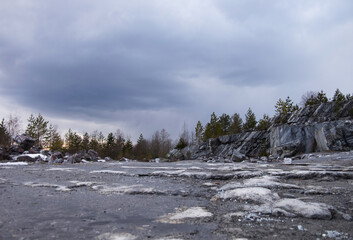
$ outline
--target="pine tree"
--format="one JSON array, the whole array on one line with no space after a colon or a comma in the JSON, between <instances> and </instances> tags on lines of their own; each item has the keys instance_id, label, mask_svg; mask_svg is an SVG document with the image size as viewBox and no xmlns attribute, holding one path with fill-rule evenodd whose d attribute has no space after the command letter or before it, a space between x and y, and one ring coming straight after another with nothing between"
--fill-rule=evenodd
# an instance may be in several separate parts
<instances>
[{"instance_id":1,"label":"pine tree","mask_svg":"<svg viewBox=\"0 0 353 240\"><path fill-rule=\"evenodd\" d=\"M85 132L82 139L82 150L84 150L88 151L89 149L90 137L88 133L86 132Z\"/></svg>"},{"instance_id":2,"label":"pine tree","mask_svg":"<svg viewBox=\"0 0 353 240\"><path fill-rule=\"evenodd\" d=\"M81 150L81 144L82 140L81 136L74 132L70 129L69 129L67 133L65 135L65 144L66 148L69 153L74 153Z\"/></svg>"},{"instance_id":3,"label":"pine tree","mask_svg":"<svg viewBox=\"0 0 353 240\"><path fill-rule=\"evenodd\" d=\"M202 142L203 136L203 132L204 130L202 125L200 121L198 121L196 126L195 129L195 135L197 144L200 144Z\"/></svg>"},{"instance_id":4,"label":"pine tree","mask_svg":"<svg viewBox=\"0 0 353 240\"><path fill-rule=\"evenodd\" d=\"M210 122L206 124L204 134L204 140L210 139L211 138L215 138L222 135L222 128L218 118L214 112L211 115L211 117Z\"/></svg>"},{"instance_id":5,"label":"pine tree","mask_svg":"<svg viewBox=\"0 0 353 240\"><path fill-rule=\"evenodd\" d=\"M275 106L275 110L277 114L277 115L282 116L286 116L284 115L290 114L299 109L298 105L294 105L293 101L291 100L289 96L288 96L284 102L282 99L280 99L278 100Z\"/></svg>"},{"instance_id":6,"label":"pine tree","mask_svg":"<svg viewBox=\"0 0 353 240\"><path fill-rule=\"evenodd\" d=\"M124 158L125 157L130 158L132 157L133 145L131 140L129 138L124 145L122 150Z\"/></svg>"},{"instance_id":7,"label":"pine tree","mask_svg":"<svg viewBox=\"0 0 353 240\"><path fill-rule=\"evenodd\" d=\"M337 89L334 94L333 99L332 99L335 104L334 109L335 107L335 111L338 111L343 107L345 100L346 102L346 98L343 94L339 89Z\"/></svg>"},{"instance_id":8,"label":"pine tree","mask_svg":"<svg viewBox=\"0 0 353 240\"><path fill-rule=\"evenodd\" d=\"M269 126L270 128L270 117L266 114L264 114L263 118L260 120L258 124L257 129L261 131L265 131L268 130Z\"/></svg>"},{"instance_id":9,"label":"pine tree","mask_svg":"<svg viewBox=\"0 0 353 240\"><path fill-rule=\"evenodd\" d=\"M231 121L231 125L229 130L229 134L237 134L241 132L242 132L243 128L243 122L239 114L237 113L235 113L232 117Z\"/></svg>"},{"instance_id":10,"label":"pine tree","mask_svg":"<svg viewBox=\"0 0 353 240\"><path fill-rule=\"evenodd\" d=\"M56 146L58 143L58 136L61 140L59 133L57 131L57 127L50 124L45 135L44 135L42 143L44 148L51 148L52 150L51 146L53 146L53 142L56 141L57 141Z\"/></svg>"},{"instance_id":11,"label":"pine tree","mask_svg":"<svg viewBox=\"0 0 353 240\"><path fill-rule=\"evenodd\" d=\"M219 123L221 127L221 135L228 135L230 131L231 123L231 119L229 115L224 113L219 117Z\"/></svg>"},{"instance_id":12,"label":"pine tree","mask_svg":"<svg viewBox=\"0 0 353 240\"><path fill-rule=\"evenodd\" d=\"M244 127L245 130L250 130L250 131L255 129L257 123L255 114L253 112L251 109L252 108L249 108L246 115L245 114L245 119L246 119L243 127Z\"/></svg>"},{"instance_id":13,"label":"pine tree","mask_svg":"<svg viewBox=\"0 0 353 240\"><path fill-rule=\"evenodd\" d=\"M10 144L10 139L11 139L10 135L7 130L5 121L3 118L0 124L0 145L9 146Z\"/></svg>"},{"instance_id":14,"label":"pine tree","mask_svg":"<svg viewBox=\"0 0 353 240\"><path fill-rule=\"evenodd\" d=\"M48 131L48 121L45 120L40 113L39 113L37 117L35 118L31 113L31 115L28 120L28 125L26 130L26 134L35 139L36 143L38 146L42 146L42 141L44 137Z\"/></svg>"},{"instance_id":15,"label":"pine tree","mask_svg":"<svg viewBox=\"0 0 353 240\"><path fill-rule=\"evenodd\" d=\"M319 104L328 102L328 98L326 96L326 92L325 94L322 90L319 92L311 92L313 91L308 92L302 96L302 104L303 106L307 106Z\"/></svg>"},{"instance_id":16,"label":"pine tree","mask_svg":"<svg viewBox=\"0 0 353 240\"><path fill-rule=\"evenodd\" d=\"M109 133L107 137L107 139L104 146L104 150L105 154L104 156L108 156L112 158L116 158L117 157L114 150L115 144L115 138L113 133Z\"/></svg>"}]
</instances>

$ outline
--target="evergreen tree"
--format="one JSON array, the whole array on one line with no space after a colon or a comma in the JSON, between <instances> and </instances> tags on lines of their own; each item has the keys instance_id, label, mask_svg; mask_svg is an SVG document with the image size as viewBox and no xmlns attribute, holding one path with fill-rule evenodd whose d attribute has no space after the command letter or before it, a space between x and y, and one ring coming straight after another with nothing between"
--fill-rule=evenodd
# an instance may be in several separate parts
<instances>
[{"instance_id":1,"label":"evergreen tree","mask_svg":"<svg viewBox=\"0 0 353 240\"><path fill-rule=\"evenodd\" d=\"M230 131L231 123L231 119L229 115L224 113L219 117L219 123L221 127L221 135L228 135Z\"/></svg>"},{"instance_id":2,"label":"evergreen tree","mask_svg":"<svg viewBox=\"0 0 353 240\"><path fill-rule=\"evenodd\" d=\"M282 99L280 99L278 100L275 106L275 110L277 114L277 115L282 116L286 116L284 115L290 114L299 109L298 105L294 105L293 101L291 100L289 96L288 96L284 102Z\"/></svg>"},{"instance_id":3,"label":"evergreen tree","mask_svg":"<svg viewBox=\"0 0 353 240\"><path fill-rule=\"evenodd\" d=\"M195 129L195 135L197 144L200 144L202 142L203 136L203 132L204 130L202 125L200 121L198 121L196 126Z\"/></svg>"},{"instance_id":4,"label":"evergreen tree","mask_svg":"<svg viewBox=\"0 0 353 240\"><path fill-rule=\"evenodd\" d=\"M89 144L90 142L90 137L88 133L86 131L83 136L81 146L82 144L81 148L82 146L82 150L84 150L88 151L90 148Z\"/></svg>"},{"instance_id":5,"label":"evergreen tree","mask_svg":"<svg viewBox=\"0 0 353 240\"><path fill-rule=\"evenodd\" d=\"M99 150L99 143L97 139L98 133L98 131L96 130L92 133L91 133L90 137L90 141L88 147L89 145L89 149L91 149L97 152L99 152L100 148Z\"/></svg>"},{"instance_id":6,"label":"evergreen tree","mask_svg":"<svg viewBox=\"0 0 353 240\"><path fill-rule=\"evenodd\" d=\"M235 113L232 117L231 125L229 130L229 134L237 134L241 132L242 132L243 128L242 129L243 125L243 122L239 114L237 113Z\"/></svg>"},{"instance_id":7,"label":"evergreen tree","mask_svg":"<svg viewBox=\"0 0 353 240\"><path fill-rule=\"evenodd\" d=\"M327 99L326 93L324 93L321 89L321 92L308 92L302 96L302 104L303 106L307 106L319 104L328 102L328 97Z\"/></svg>"},{"instance_id":8,"label":"evergreen tree","mask_svg":"<svg viewBox=\"0 0 353 240\"><path fill-rule=\"evenodd\" d=\"M48 148L52 149L52 148L54 141L56 142L55 147L57 148L59 143L58 138L61 140L60 135L57 131L57 127L50 124L45 135L44 135L42 143L44 148Z\"/></svg>"},{"instance_id":9,"label":"evergreen tree","mask_svg":"<svg viewBox=\"0 0 353 240\"><path fill-rule=\"evenodd\" d=\"M253 112L251 109L252 108L249 108L246 115L245 116L245 120L246 118L245 122L243 126L244 130L250 130L250 131L255 129L257 123L255 114Z\"/></svg>"},{"instance_id":10,"label":"evergreen tree","mask_svg":"<svg viewBox=\"0 0 353 240\"><path fill-rule=\"evenodd\" d=\"M129 138L124 145L122 150L124 158L125 157L130 158L132 157L133 145L131 140Z\"/></svg>"},{"instance_id":11,"label":"evergreen tree","mask_svg":"<svg viewBox=\"0 0 353 240\"><path fill-rule=\"evenodd\" d=\"M335 104L334 108L335 106L335 111L337 111L343 107L345 100L346 102L346 98L343 94L338 88L335 92L335 93L332 100L333 100Z\"/></svg>"},{"instance_id":12,"label":"evergreen tree","mask_svg":"<svg viewBox=\"0 0 353 240\"><path fill-rule=\"evenodd\" d=\"M117 131L115 133L115 137L116 141L115 145L116 149L116 157L121 158L123 155L123 149L125 142L125 140L123 132L119 129L117 129Z\"/></svg>"},{"instance_id":13,"label":"evergreen tree","mask_svg":"<svg viewBox=\"0 0 353 240\"><path fill-rule=\"evenodd\" d=\"M188 146L188 143L186 142L185 141L183 138L179 138L179 140L175 148L180 150L183 149Z\"/></svg>"},{"instance_id":14,"label":"evergreen tree","mask_svg":"<svg viewBox=\"0 0 353 240\"><path fill-rule=\"evenodd\" d=\"M142 134L143 133L141 133L133 150L134 150L134 155L136 159L141 160L147 160L148 157L149 159L150 154L148 150L148 147L147 142L144 138Z\"/></svg>"},{"instance_id":15,"label":"evergreen tree","mask_svg":"<svg viewBox=\"0 0 353 240\"><path fill-rule=\"evenodd\" d=\"M222 128L220 123L219 122L218 118L214 112L211 115L211 117L210 122L206 124L204 134L204 140L210 139L211 138L215 138L222 135Z\"/></svg>"},{"instance_id":16,"label":"evergreen tree","mask_svg":"<svg viewBox=\"0 0 353 240\"><path fill-rule=\"evenodd\" d=\"M335 102L343 102L347 99L346 98L342 92L338 89L337 88L335 92L332 100Z\"/></svg>"},{"instance_id":17,"label":"evergreen tree","mask_svg":"<svg viewBox=\"0 0 353 240\"><path fill-rule=\"evenodd\" d=\"M81 150L81 144L82 140L81 136L80 136L75 132L73 132L70 128L67 133L65 135L65 144L66 148L69 153L75 153Z\"/></svg>"},{"instance_id":18,"label":"evergreen tree","mask_svg":"<svg viewBox=\"0 0 353 240\"><path fill-rule=\"evenodd\" d=\"M270 117L266 114L264 114L263 118L260 120L258 124L257 129L261 131L265 131L268 130L269 126L270 128Z\"/></svg>"},{"instance_id":19,"label":"evergreen tree","mask_svg":"<svg viewBox=\"0 0 353 240\"><path fill-rule=\"evenodd\" d=\"M107 139L104 146L104 153L105 153L104 157L108 156L112 158L116 158L117 156L115 149L115 138L113 133L109 133L107 137Z\"/></svg>"},{"instance_id":20,"label":"evergreen tree","mask_svg":"<svg viewBox=\"0 0 353 240\"><path fill-rule=\"evenodd\" d=\"M28 125L26 130L26 134L35 139L36 143L38 146L42 146L42 141L45 135L47 134L48 130L48 121L45 120L40 113L39 113L37 117L34 117L31 113L31 115L28 120Z\"/></svg>"},{"instance_id":21,"label":"evergreen tree","mask_svg":"<svg viewBox=\"0 0 353 240\"><path fill-rule=\"evenodd\" d=\"M5 121L3 118L0 124L0 145L9 146L11 142L10 141L11 138L10 135L7 130Z\"/></svg>"}]
</instances>

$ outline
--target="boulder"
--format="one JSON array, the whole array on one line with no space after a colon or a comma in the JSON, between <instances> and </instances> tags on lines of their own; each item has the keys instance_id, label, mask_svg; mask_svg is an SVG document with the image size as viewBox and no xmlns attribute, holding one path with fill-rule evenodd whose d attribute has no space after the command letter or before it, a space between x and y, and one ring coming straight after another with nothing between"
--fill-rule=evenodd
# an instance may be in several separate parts
<instances>
[{"instance_id":1,"label":"boulder","mask_svg":"<svg viewBox=\"0 0 353 240\"><path fill-rule=\"evenodd\" d=\"M0 147L0 160L10 160L12 159L5 148Z\"/></svg>"},{"instance_id":2,"label":"boulder","mask_svg":"<svg viewBox=\"0 0 353 240\"><path fill-rule=\"evenodd\" d=\"M100 158L97 152L91 149L87 151L87 153L89 157L90 158L85 160L88 160L93 161L97 161L99 158L100 160Z\"/></svg>"},{"instance_id":3,"label":"boulder","mask_svg":"<svg viewBox=\"0 0 353 240\"><path fill-rule=\"evenodd\" d=\"M36 159L31 157L27 155L21 155L17 157L15 161L20 162L35 162L36 160Z\"/></svg>"},{"instance_id":4,"label":"boulder","mask_svg":"<svg viewBox=\"0 0 353 240\"><path fill-rule=\"evenodd\" d=\"M29 150L34 146L35 142L35 140L29 136L25 134L21 134L23 135L17 135L14 139L14 140L19 146L19 147L23 149L24 151Z\"/></svg>"}]
</instances>

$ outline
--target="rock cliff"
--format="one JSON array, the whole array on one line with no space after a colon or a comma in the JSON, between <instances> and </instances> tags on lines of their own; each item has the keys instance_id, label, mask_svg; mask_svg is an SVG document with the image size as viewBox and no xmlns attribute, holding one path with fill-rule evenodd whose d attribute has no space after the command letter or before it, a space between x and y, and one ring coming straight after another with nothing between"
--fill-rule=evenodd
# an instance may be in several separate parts
<instances>
[{"instance_id":1,"label":"rock cliff","mask_svg":"<svg viewBox=\"0 0 353 240\"><path fill-rule=\"evenodd\" d=\"M347 151L353 149L353 100L339 104L333 102L323 103L318 105L308 106L298 110L291 115L274 117L271 121L271 125L267 131L262 131L244 132L239 134L222 136L210 139L200 144L189 146L181 150L173 149L169 154L169 158L174 159L206 159L210 158L217 159L227 159L233 161L239 161L251 157L271 156L276 157L290 157L298 154L305 153L331 151Z\"/></svg>"}]
</instances>

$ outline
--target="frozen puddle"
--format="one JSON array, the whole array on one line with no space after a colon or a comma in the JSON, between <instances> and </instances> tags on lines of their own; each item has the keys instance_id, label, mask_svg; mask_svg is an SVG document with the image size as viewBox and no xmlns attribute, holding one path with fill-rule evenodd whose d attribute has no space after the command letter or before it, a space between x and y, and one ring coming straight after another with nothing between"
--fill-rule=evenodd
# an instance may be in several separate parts
<instances>
[{"instance_id":1,"label":"frozen puddle","mask_svg":"<svg viewBox=\"0 0 353 240\"><path fill-rule=\"evenodd\" d=\"M103 234L98 236L97 239L100 240L133 240L137 239L137 237L129 233L105 233Z\"/></svg>"},{"instance_id":2,"label":"frozen puddle","mask_svg":"<svg viewBox=\"0 0 353 240\"><path fill-rule=\"evenodd\" d=\"M164 223L171 223L175 224L182 223L187 219L204 218L213 216L214 215L201 207L193 207L186 209L186 210L175 213L172 213L165 216L163 216L157 221Z\"/></svg>"},{"instance_id":3,"label":"frozen puddle","mask_svg":"<svg viewBox=\"0 0 353 240\"><path fill-rule=\"evenodd\" d=\"M63 185L59 185L47 183L37 183L29 182L25 182L24 184L25 186L36 187L44 187L55 188L56 191L68 192L72 190L71 189Z\"/></svg>"}]
</instances>

